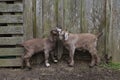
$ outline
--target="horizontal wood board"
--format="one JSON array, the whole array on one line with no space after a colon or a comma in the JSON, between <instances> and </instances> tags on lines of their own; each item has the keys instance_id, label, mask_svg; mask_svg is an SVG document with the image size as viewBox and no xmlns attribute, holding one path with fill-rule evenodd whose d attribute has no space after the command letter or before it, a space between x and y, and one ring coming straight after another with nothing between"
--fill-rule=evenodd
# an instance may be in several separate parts
<instances>
[{"instance_id":1,"label":"horizontal wood board","mask_svg":"<svg viewBox=\"0 0 120 80\"><path fill-rule=\"evenodd\" d=\"M0 15L0 23L23 23L23 16L21 15Z\"/></svg>"},{"instance_id":2,"label":"horizontal wood board","mask_svg":"<svg viewBox=\"0 0 120 80\"><path fill-rule=\"evenodd\" d=\"M23 42L23 37L0 37L0 45L14 45L19 44Z\"/></svg>"},{"instance_id":3,"label":"horizontal wood board","mask_svg":"<svg viewBox=\"0 0 120 80\"><path fill-rule=\"evenodd\" d=\"M20 66L22 65L22 59L18 57L19 58L7 59L0 59L0 67L14 67L17 66L15 67Z\"/></svg>"},{"instance_id":4,"label":"horizontal wood board","mask_svg":"<svg viewBox=\"0 0 120 80\"><path fill-rule=\"evenodd\" d=\"M23 26L0 26L0 34L24 34L24 31Z\"/></svg>"},{"instance_id":5,"label":"horizontal wood board","mask_svg":"<svg viewBox=\"0 0 120 80\"><path fill-rule=\"evenodd\" d=\"M17 48L0 48L0 56L20 56L24 54L24 49L20 47L15 47Z\"/></svg>"},{"instance_id":6,"label":"horizontal wood board","mask_svg":"<svg viewBox=\"0 0 120 80\"><path fill-rule=\"evenodd\" d=\"M21 3L8 4L4 3L0 3L0 12L23 12L23 4Z\"/></svg>"}]
</instances>

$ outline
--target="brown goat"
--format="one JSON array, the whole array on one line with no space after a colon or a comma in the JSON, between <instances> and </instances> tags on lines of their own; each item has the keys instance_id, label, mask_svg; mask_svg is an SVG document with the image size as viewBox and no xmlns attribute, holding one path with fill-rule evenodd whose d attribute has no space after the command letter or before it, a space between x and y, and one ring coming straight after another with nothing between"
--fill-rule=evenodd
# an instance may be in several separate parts
<instances>
[{"instance_id":1,"label":"brown goat","mask_svg":"<svg viewBox=\"0 0 120 80\"><path fill-rule=\"evenodd\" d=\"M25 49L25 53L23 57L23 60L28 68L31 69L31 66L29 60L30 62L30 59L32 56L33 55L36 53L41 52L39 51L44 51L45 59L45 64L48 68L50 65L48 61L50 51L52 53L52 57L55 63L56 62L58 61L56 60L55 59L53 55L53 50L55 49L55 45L58 35L57 31L53 30L51 30L50 35L48 38L43 38L33 39L26 41L25 42L21 44Z\"/></svg>"},{"instance_id":2,"label":"brown goat","mask_svg":"<svg viewBox=\"0 0 120 80\"><path fill-rule=\"evenodd\" d=\"M94 65L99 63L100 61L100 59L97 54L97 49L96 48L97 44L98 36L102 35L100 34L97 36L93 34L87 33L75 34L69 33L66 31L61 31L63 30L59 28L55 29L59 32L59 39L62 40L64 46L68 49L70 58L70 62L69 65L72 66L74 65L74 57L75 49L81 50L82 49L88 50L90 52L92 59L90 65L90 67L93 67Z\"/></svg>"}]
</instances>

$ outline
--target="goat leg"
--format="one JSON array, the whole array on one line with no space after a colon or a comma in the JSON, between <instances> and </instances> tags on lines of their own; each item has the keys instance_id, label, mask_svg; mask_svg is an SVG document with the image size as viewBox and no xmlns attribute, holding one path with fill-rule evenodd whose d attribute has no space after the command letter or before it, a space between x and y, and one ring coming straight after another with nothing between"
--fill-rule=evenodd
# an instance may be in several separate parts
<instances>
[{"instance_id":1,"label":"goat leg","mask_svg":"<svg viewBox=\"0 0 120 80\"><path fill-rule=\"evenodd\" d=\"M70 55L70 61L69 65L70 67L74 66L74 57L75 47L72 46L72 48L71 46L69 51L70 51L69 57Z\"/></svg>"},{"instance_id":2,"label":"goat leg","mask_svg":"<svg viewBox=\"0 0 120 80\"><path fill-rule=\"evenodd\" d=\"M27 52L26 53L23 57L23 61L24 60L26 65L28 69L31 69L30 60L30 59L34 53L33 52L35 51L32 50L30 50Z\"/></svg>"},{"instance_id":3,"label":"goat leg","mask_svg":"<svg viewBox=\"0 0 120 80\"><path fill-rule=\"evenodd\" d=\"M45 63L46 67L49 67L50 65L48 60L49 56L49 51L47 50L44 51L45 57Z\"/></svg>"},{"instance_id":4,"label":"goat leg","mask_svg":"<svg viewBox=\"0 0 120 80\"><path fill-rule=\"evenodd\" d=\"M55 64L56 62L57 64L58 60L56 60L54 55L55 51L52 51L51 54L52 59Z\"/></svg>"},{"instance_id":5,"label":"goat leg","mask_svg":"<svg viewBox=\"0 0 120 80\"><path fill-rule=\"evenodd\" d=\"M91 57L91 62L89 66L89 67L93 67L94 66L96 61L95 62L96 53L97 55L97 50L94 48L89 51L91 54L92 59Z\"/></svg>"}]
</instances>

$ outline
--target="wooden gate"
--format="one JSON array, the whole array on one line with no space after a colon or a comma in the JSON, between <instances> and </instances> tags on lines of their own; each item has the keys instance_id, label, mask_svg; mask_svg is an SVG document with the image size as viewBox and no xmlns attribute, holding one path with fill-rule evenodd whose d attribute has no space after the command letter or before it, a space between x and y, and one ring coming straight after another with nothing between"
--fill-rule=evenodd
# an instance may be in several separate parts
<instances>
[{"instance_id":1,"label":"wooden gate","mask_svg":"<svg viewBox=\"0 0 120 80\"><path fill-rule=\"evenodd\" d=\"M16 66L21 66L21 54L22 56L24 52L23 48L17 46L17 44L19 44L23 42L23 41L28 39L33 38L33 29L32 16L31 11L32 13L32 1L30 0L0 0L0 67L7 67L14 66L18 67Z\"/></svg>"}]
</instances>

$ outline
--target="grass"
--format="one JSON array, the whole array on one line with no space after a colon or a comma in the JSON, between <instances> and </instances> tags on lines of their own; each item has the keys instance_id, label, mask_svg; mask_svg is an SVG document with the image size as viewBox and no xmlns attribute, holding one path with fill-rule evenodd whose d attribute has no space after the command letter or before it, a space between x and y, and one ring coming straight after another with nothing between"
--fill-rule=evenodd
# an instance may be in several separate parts
<instances>
[{"instance_id":1,"label":"grass","mask_svg":"<svg viewBox=\"0 0 120 80\"><path fill-rule=\"evenodd\" d=\"M107 68L111 69L120 70L120 63L110 63L108 64L101 64L101 66Z\"/></svg>"}]
</instances>

